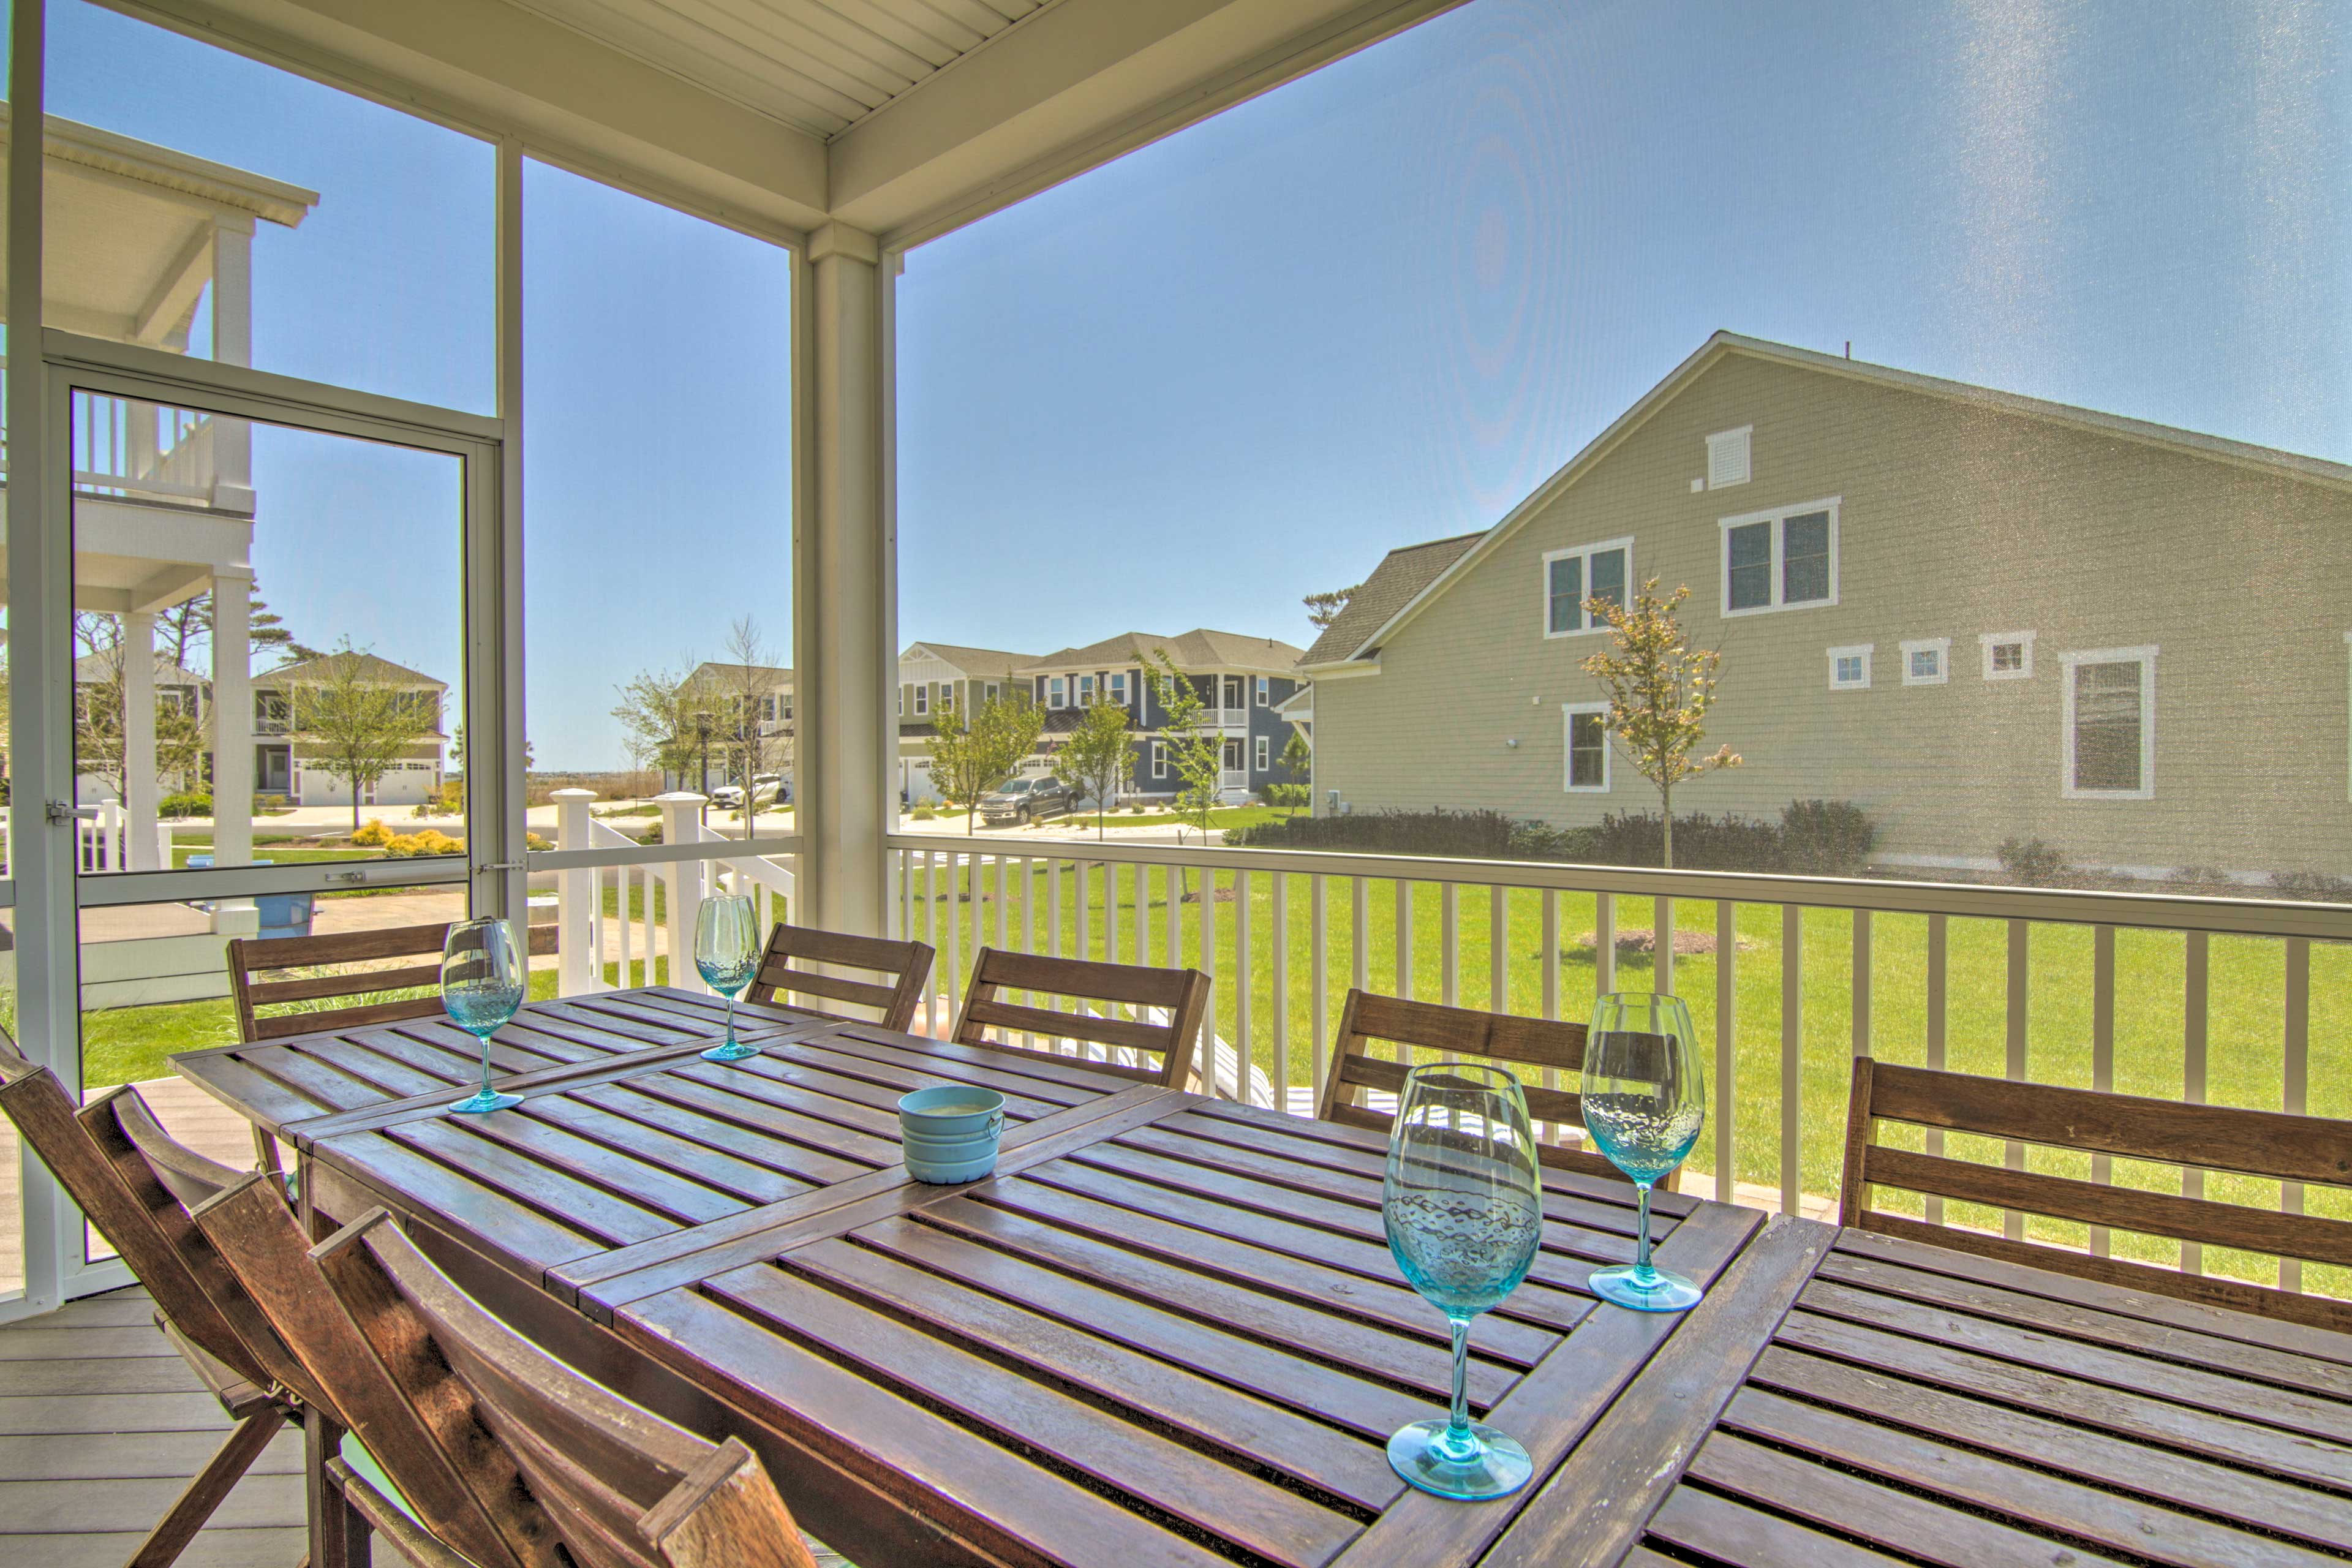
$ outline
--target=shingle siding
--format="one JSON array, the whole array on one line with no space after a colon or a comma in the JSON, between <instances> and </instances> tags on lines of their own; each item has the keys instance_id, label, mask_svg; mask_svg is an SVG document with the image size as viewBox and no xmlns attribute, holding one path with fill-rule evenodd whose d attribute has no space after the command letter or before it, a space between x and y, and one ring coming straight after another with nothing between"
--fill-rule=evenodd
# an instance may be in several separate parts
<instances>
[{"instance_id":1,"label":"shingle siding","mask_svg":"<svg viewBox=\"0 0 2352 1568\"><path fill-rule=\"evenodd\" d=\"M1720 692L1706 744L1728 743L1747 763L1678 789L1678 809L1775 815L1793 797L1850 798L1878 820L1882 853L1981 858L2008 837L2040 837L2093 866L2218 865L2233 870L2344 869L2352 860L2346 631L2352 630L2352 498L2335 487L2032 417L1736 354L1718 360L1388 640L1377 677L1323 681L1316 696L1317 793L1336 789L1353 809L1486 806L1560 824L1591 823L1605 812L1656 809L1656 792L1617 754L1609 794L1566 794L1562 703L1598 700L1579 663L1603 637L1543 637L1540 562L1546 552L1632 534L1634 576L1692 588L1683 619L1697 641L1724 650ZM2068 801L2060 789L2064 652L2157 645L2154 799ZM1841 498L1838 605L1723 619L1719 518L1835 496ZM1708 433L1753 424L1751 481L1695 494ZM1979 635L2020 630L2037 633L2032 679L1984 681ZM1903 686L1899 641L1950 637L1948 683ZM1872 689L1832 692L1827 649L1873 644Z\"/></svg>"}]
</instances>

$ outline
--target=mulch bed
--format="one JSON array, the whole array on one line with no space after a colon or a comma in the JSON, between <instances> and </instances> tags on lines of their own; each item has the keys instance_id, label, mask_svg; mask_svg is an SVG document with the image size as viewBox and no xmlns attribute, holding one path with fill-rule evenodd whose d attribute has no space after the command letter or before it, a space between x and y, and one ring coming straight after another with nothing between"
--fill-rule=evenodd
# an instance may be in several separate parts
<instances>
[{"instance_id":1,"label":"mulch bed","mask_svg":"<svg viewBox=\"0 0 2352 1568\"><path fill-rule=\"evenodd\" d=\"M1677 928L1673 934L1673 952L1677 956L1714 954L1717 949L1715 932ZM1654 933L1651 928L1633 927L1617 930L1613 944L1618 954L1654 954L1655 948ZM1568 951L1588 956L1597 946L1597 932L1587 930L1572 939ZM1759 940L1743 936L1736 939L1735 952L1753 952L1764 945Z\"/></svg>"}]
</instances>

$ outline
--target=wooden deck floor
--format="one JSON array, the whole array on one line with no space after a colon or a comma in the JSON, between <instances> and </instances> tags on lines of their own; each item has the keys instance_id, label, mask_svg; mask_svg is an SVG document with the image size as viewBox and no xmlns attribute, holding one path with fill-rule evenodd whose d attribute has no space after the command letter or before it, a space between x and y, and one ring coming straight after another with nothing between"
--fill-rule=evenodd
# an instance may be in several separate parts
<instances>
[{"instance_id":1,"label":"wooden deck floor","mask_svg":"<svg viewBox=\"0 0 2352 1568\"><path fill-rule=\"evenodd\" d=\"M152 1323L152 1302L134 1289L74 1302L51 1314L0 1329L0 1568L117 1568L219 1443L228 1420ZM305 1551L300 1436L289 1427L248 1473L179 1563L189 1568L295 1568Z\"/></svg>"}]
</instances>

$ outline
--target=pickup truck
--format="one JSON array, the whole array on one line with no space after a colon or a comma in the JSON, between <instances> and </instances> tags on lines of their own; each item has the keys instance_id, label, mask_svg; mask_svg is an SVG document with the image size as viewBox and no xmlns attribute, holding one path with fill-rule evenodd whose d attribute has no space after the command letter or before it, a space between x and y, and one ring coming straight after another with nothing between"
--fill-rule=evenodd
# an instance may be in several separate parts
<instances>
[{"instance_id":1,"label":"pickup truck","mask_svg":"<svg viewBox=\"0 0 2352 1568\"><path fill-rule=\"evenodd\" d=\"M1013 779L982 799L980 805L983 824L992 826L1030 822L1045 815L1068 812L1076 801L1075 789L1056 778L1049 776Z\"/></svg>"}]
</instances>

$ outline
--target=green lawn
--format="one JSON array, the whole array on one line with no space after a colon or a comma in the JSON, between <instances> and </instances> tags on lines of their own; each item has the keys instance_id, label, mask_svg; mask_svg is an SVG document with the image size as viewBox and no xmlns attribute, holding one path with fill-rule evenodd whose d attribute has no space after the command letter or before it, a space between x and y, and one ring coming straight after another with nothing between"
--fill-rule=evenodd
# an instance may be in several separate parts
<instances>
[{"instance_id":1,"label":"green lawn","mask_svg":"<svg viewBox=\"0 0 2352 1568\"><path fill-rule=\"evenodd\" d=\"M1842 910L1803 913L1798 1058L1801 1184L1810 1194L1837 1190L1853 1043L1852 917ZM1782 911L1775 906L1739 906L1732 965L1735 1017L1732 1083L1736 1180L1779 1186L1783 1076ZM2216 1102L2278 1110L2283 1093L2284 943L2263 938L2211 939L2206 1096ZM2121 931L2116 937L2115 1089L2176 1100L2184 1094L2184 938L2173 932ZM2028 946L2026 1075L2040 1081L2091 1087L2093 931L2088 927L2033 926ZM1949 921L1946 1066L1998 1076L2005 1068L2007 926L1998 921ZM1542 894L1522 889L1507 894L1502 934L1506 994L1491 992L1491 913L1486 889L1461 889L1454 997L1463 1005L1538 1015L1542 1009ZM1872 1050L1890 1061L1925 1063L1927 917L1879 914L1873 920ZM2315 943L2312 947L2308 1110L2352 1119L2352 948ZM1287 1080L1311 1081L1310 878L1279 878L1287 904ZM1276 1072L1272 915L1277 878L1254 875L1251 888L1250 1060L1271 1076ZM1559 900L1560 1013L1580 1018L1596 992L1594 952L1577 940L1595 929L1593 897L1563 892ZM1446 997L1441 888L1413 885L1410 994L1432 1001ZM1136 962L1137 867L1112 868L1118 951L1105 951L1102 868L1089 871L1089 955ZM1351 984L1354 928L1349 883L1328 882L1326 1039ZM1367 987L1395 991L1395 883L1367 882ZM1676 958L1673 988L1690 1004L1713 1070L1718 965L1711 953ZM1214 904L1217 1029L1229 1041L1237 1033L1236 903ZM928 900L922 870L915 872L915 932L947 952L947 874L939 868ZM993 866L981 872L978 933L969 900L956 906L965 952L997 940L997 880ZM1149 868L1144 904L1150 963L1166 963L1167 873ZM1050 892L1044 869L1032 868L1027 891L1036 948L1045 950ZM2276 1206L2276 1184L2214 1181L2208 1195ZM1076 871L1060 868L1062 952L1076 952ZM1622 955L1616 965L1620 989L1654 989L1656 973L1647 955ZM1181 962L1199 963L1201 904L1181 905ZM1714 935L1716 906L1685 900L1675 907L1679 930ZM1010 942L1020 946L1024 888L1012 872L1003 906ZM2123 1165L2118 1182L2177 1189L2177 1173ZM2087 1162L2033 1151L2032 1168L2087 1175ZM1652 923L1650 900L1619 900L1621 930ZM2352 1194L2313 1194L2312 1211L2352 1215ZM2352 1269L2311 1272L2314 1284L2352 1294ZM1714 1171L1715 1134L1709 1129L1690 1164L1704 1178ZM2052 1224L2050 1234L2081 1239L2083 1228ZM2149 1256L2172 1256L2170 1244L2143 1243ZM1978 1158L1957 1138L1950 1152ZM1217 878L1229 898L1234 872Z\"/></svg>"}]
</instances>

